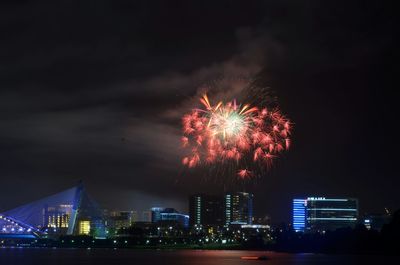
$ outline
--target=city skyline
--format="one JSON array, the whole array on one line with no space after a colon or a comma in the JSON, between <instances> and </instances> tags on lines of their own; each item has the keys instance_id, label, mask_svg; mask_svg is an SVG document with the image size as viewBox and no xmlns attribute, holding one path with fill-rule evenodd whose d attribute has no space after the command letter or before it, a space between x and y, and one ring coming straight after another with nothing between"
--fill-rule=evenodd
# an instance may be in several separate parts
<instances>
[{"instance_id":1,"label":"city skyline","mask_svg":"<svg viewBox=\"0 0 400 265\"><path fill-rule=\"evenodd\" d=\"M276 220L270 214L262 215L254 213L254 194L243 192L225 192L218 194L212 194L205 192L190 195L187 199L188 210L183 212L171 207L165 202L140 210L131 207L124 209L120 207L106 208L99 205L88 195L83 183L79 182L78 186L73 187L64 191L50 195L3 212L3 215L27 223L16 216L28 216L37 222L43 223L43 227L52 227L67 228L72 219L71 214L75 211L73 207L76 196L83 196L85 203L89 205L95 204L97 211L101 210L107 216L116 216L123 215L130 220L131 226L136 222L150 222L155 223L166 218L171 218L172 215L186 218L187 226L192 227L198 225L224 226L234 224L263 224L256 220L268 218L269 224L278 225L282 223L293 227L294 231L300 231L304 232L306 227L313 224L308 222L307 217L311 210L328 210L314 213L315 217L324 217L337 216L340 220L344 215L346 220L351 212L352 224L363 224L369 227L373 224L362 223L366 220L391 216L391 211L386 208L379 212L359 212L359 203L357 198L328 198L324 196L309 195L302 198L291 198L291 217L290 221ZM383 224L390 219L377 221ZM59 214L58 221L54 219ZM347 226L347 222L340 226ZM42 226L37 224L32 227ZM42 221L41 213L44 217ZM165 217L161 218L164 213Z\"/></svg>"},{"instance_id":2,"label":"city skyline","mask_svg":"<svg viewBox=\"0 0 400 265\"><path fill-rule=\"evenodd\" d=\"M189 208L188 214L178 212L175 208L154 206L141 213L134 209L119 210L102 208L87 192L82 182L78 185L56 194L51 195L7 211L0 214L2 218L8 218L23 226L28 225L33 230L38 229L49 228L65 229L64 233L72 234L77 220L90 216L101 219L105 216L116 218L115 222L126 220L125 228L132 226L137 222L147 222L156 223L161 221L172 220L180 222L186 228L198 226L224 227L232 225L242 225L263 224L256 220L262 216L255 216L253 212L253 194L244 192L228 192L217 195L213 195L204 193L192 195L188 198ZM308 224L313 231L319 231L318 224L309 223L308 217L326 217L324 219L335 217L351 217L353 225L361 220L358 211L358 200L354 198L307 197L302 199L293 199L293 222L286 225L293 225L293 230L304 232ZM347 227L348 223L339 224L339 226Z\"/></svg>"},{"instance_id":3,"label":"city skyline","mask_svg":"<svg viewBox=\"0 0 400 265\"><path fill-rule=\"evenodd\" d=\"M138 220L139 216L137 211L111 211L100 207L81 182L77 186L5 212L0 212L0 247L5 248L13 247L26 248L84 248L88 250L95 248L111 248L158 249L220 249L231 250L260 248L278 251L299 251L303 252L316 251L343 251L372 250L381 253L390 253L396 248L391 241L396 239L396 230L400 219L399 210L392 213L387 210L384 214L359 215L357 198L339 198L312 196L293 199L292 216L292 223L273 223L269 217L261 217L253 215L253 194L245 192L228 192L217 195L196 194L188 197L189 215L168 207L153 207L142 214L147 220ZM362 244L353 244L354 240L362 240Z\"/></svg>"}]
</instances>

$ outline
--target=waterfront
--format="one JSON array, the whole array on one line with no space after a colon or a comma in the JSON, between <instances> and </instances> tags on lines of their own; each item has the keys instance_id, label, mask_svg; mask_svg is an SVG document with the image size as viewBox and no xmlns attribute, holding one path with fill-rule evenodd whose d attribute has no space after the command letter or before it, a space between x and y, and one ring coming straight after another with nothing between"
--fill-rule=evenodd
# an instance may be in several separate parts
<instances>
[{"instance_id":1,"label":"waterfront","mask_svg":"<svg viewBox=\"0 0 400 265\"><path fill-rule=\"evenodd\" d=\"M396 264L398 257L366 255L331 255L304 253L296 254L257 251L195 250L142 250L120 249L56 249L34 248L0 248L0 265L17 265L21 264L28 265L42 265L51 264L64 265L77 264L81 265L92 264L101 265L124 264L146 265L154 264L177 265L231 265L258 264L281 265L314 265L318 264L331 265L361 264L365 265L372 264ZM240 258L244 256L267 256L268 260L244 260Z\"/></svg>"}]
</instances>

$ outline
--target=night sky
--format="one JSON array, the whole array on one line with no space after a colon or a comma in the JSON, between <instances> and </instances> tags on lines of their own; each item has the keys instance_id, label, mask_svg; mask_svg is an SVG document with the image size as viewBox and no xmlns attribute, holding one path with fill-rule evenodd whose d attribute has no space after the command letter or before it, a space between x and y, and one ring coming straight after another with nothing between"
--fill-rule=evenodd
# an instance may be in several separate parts
<instances>
[{"instance_id":1,"label":"night sky","mask_svg":"<svg viewBox=\"0 0 400 265\"><path fill-rule=\"evenodd\" d=\"M189 110L199 95L202 84L222 78L254 78L271 89L278 99L280 108L294 123L292 149L277 160L272 170L261 179L244 185L238 182L229 184L229 189L246 190L255 193L256 215L271 215L273 222L290 221L291 199L296 196L346 196L359 198L360 213L383 212L384 207L394 210L400 208L397 115L398 101L395 71L398 61L398 47L395 43L397 12L390 1L378 1L374 3L343 1L182 1L98 1L7 1L1 4L0 79L0 211L5 210L73 186L82 180L93 197L104 207L123 210L135 209L140 211L151 206L175 207L186 213L188 195L200 192L220 193L227 189L222 180L208 181L194 171L184 170L181 164L181 115ZM220 95L230 95L236 92L221 88Z\"/></svg>"}]
</instances>

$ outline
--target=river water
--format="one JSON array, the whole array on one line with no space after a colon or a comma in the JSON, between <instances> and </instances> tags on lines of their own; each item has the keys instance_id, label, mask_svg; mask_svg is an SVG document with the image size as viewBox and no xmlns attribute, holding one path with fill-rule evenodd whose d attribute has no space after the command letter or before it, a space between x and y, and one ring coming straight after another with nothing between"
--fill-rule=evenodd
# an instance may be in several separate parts
<instances>
[{"instance_id":1,"label":"river water","mask_svg":"<svg viewBox=\"0 0 400 265\"><path fill-rule=\"evenodd\" d=\"M250 251L200 250L142 250L120 249L68 249L0 248L0 265L45 265L49 264L56 265L84 265L88 264L103 265L111 265L115 264L122 265L189 265L260 265L315 265L317 264L330 265L363 264L363 265L400 264L399 257L394 257L367 255L335 255L313 254L291 254L271 252ZM241 258L245 256L267 256L268 260L245 260Z\"/></svg>"}]
</instances>

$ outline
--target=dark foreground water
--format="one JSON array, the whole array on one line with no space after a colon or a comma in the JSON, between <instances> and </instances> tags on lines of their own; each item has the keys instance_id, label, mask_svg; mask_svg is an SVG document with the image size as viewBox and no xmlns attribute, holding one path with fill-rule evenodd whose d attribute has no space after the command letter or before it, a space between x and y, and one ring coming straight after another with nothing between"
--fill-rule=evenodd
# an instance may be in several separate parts
<instances>
[{"instance_id":1,"label":"dark foreground water","mask_svg":"<svg viewBox=\"0 0 400 265\"><path fill-rule=\"evenodd\" d=\"M227 251L195 250L176 250L172 251L164 250L159 250L99 249L38 249L16 248L0 248L0 265L29 264L48 265L82 265L86 264L107 265L117 264L122 265L205 265L260 265L264 264L269 265L299 265L308 264L313 265L317 264L332 265L361 264L365 265L400 264L399 257L359 255L334 255L312 254L292 254L268 252L250 251ZM243 256L258 256L263 255L268 256L269 260L244 260L240 258Z\"/></svg>"}]
</instances>

